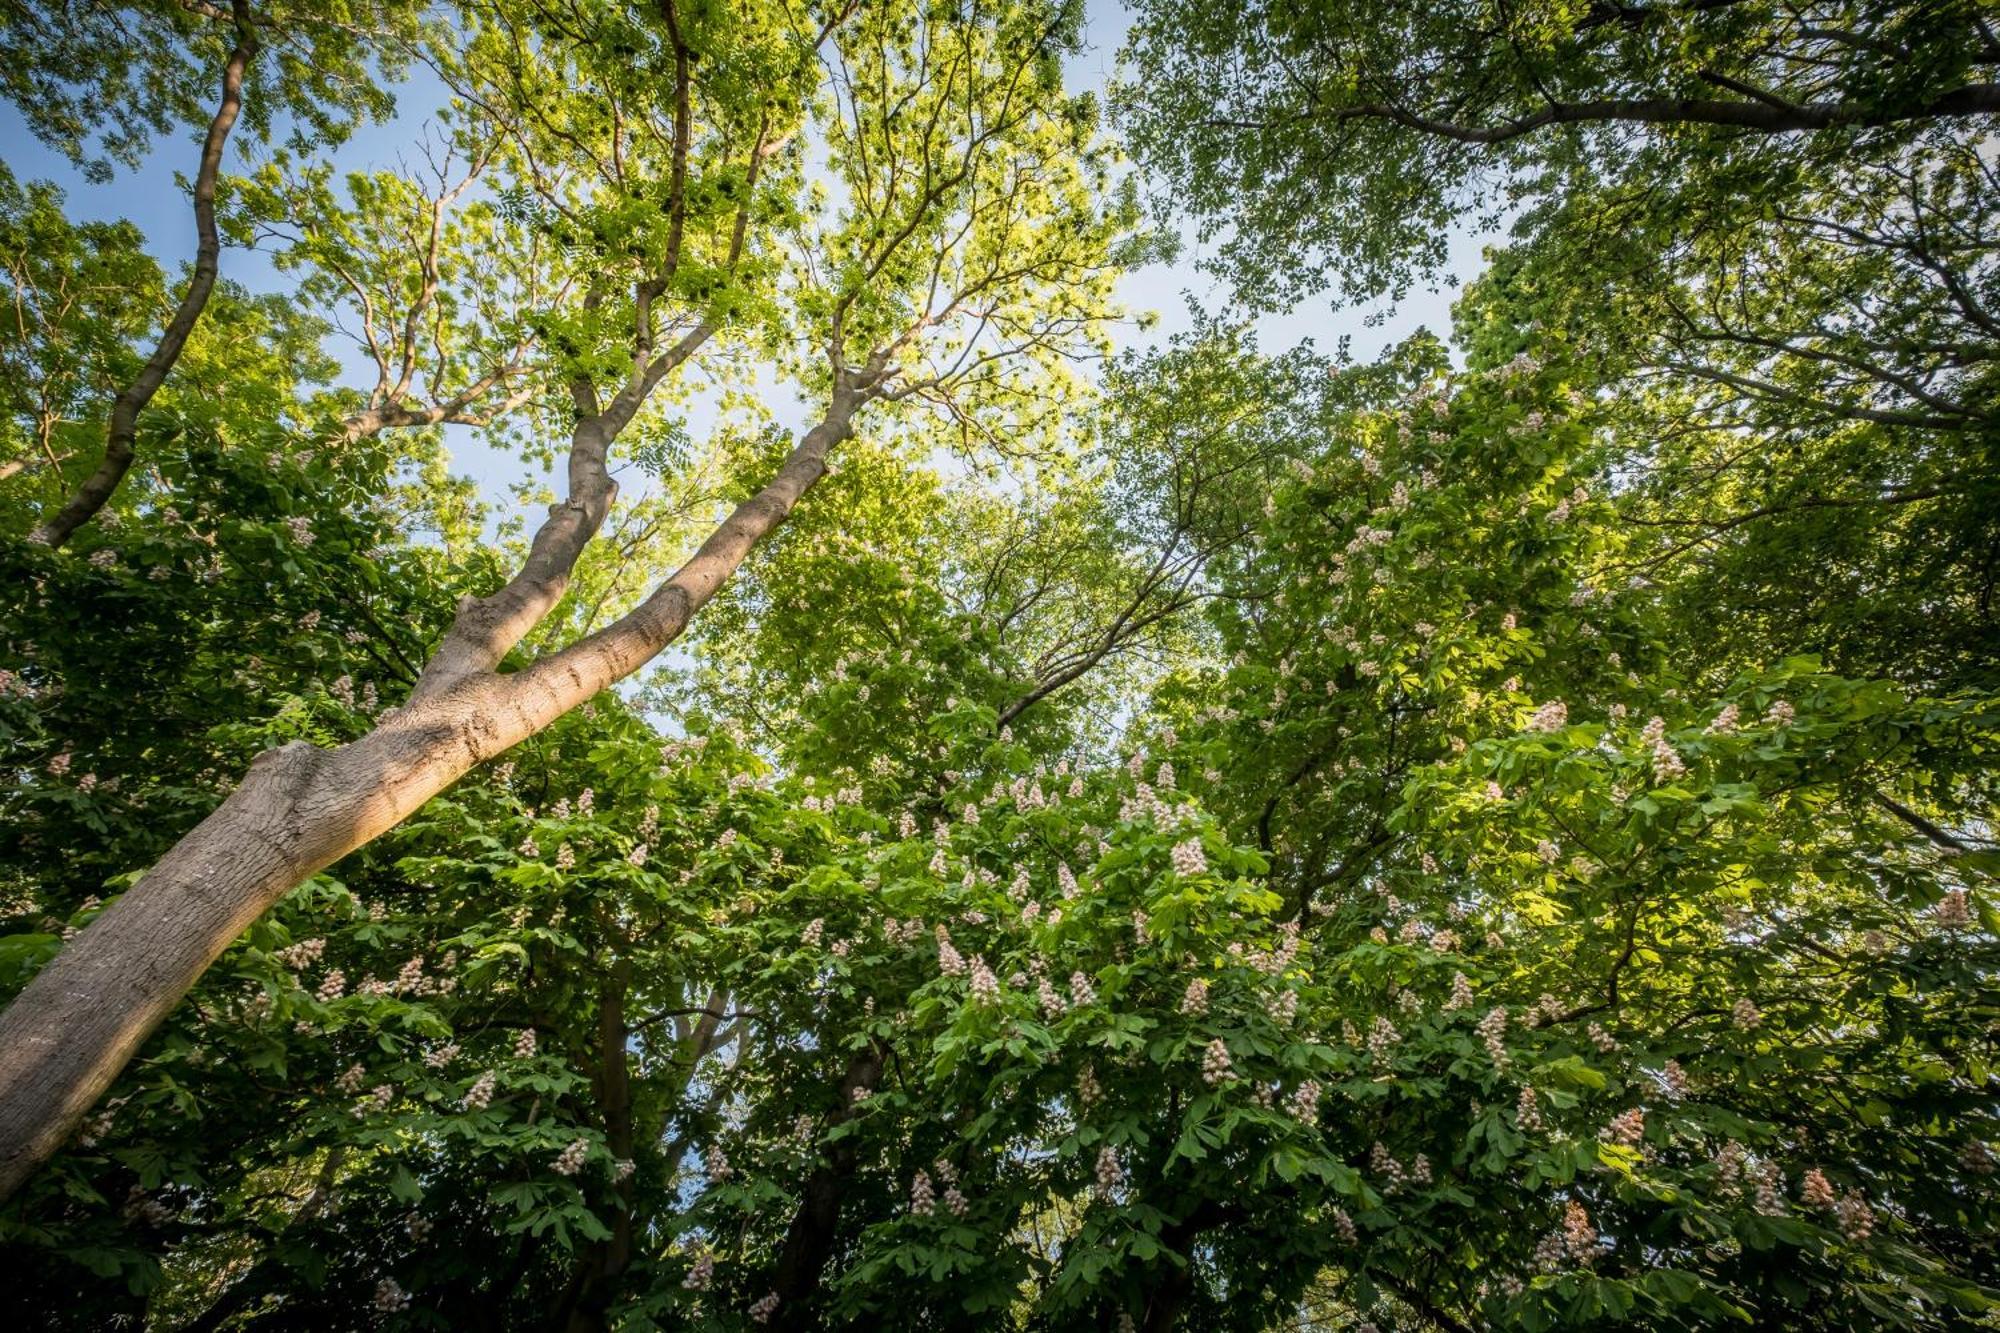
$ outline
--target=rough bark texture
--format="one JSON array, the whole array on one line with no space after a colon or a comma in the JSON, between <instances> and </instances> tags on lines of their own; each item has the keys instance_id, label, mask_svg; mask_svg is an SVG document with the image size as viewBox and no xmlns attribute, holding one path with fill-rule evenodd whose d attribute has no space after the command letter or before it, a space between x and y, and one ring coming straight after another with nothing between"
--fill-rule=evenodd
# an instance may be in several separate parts
<instances>
[{"instance_id":1,"label":"rough bark texture","mask_svg":"<svg viewBox=\"0 0 2000 1333\"><path fill-rule=\"evenodd\" d=\"M674 575L625 618L519 671L502 675L474 665L510 632L509 646L531 627L512 613L479 621L454 660L460 667L355 741L325 752L299 741L260 756L239 788L56 957L0 1016L0 1200L8 1196L61 1146L150 1034L228 944L293 887L396 825L470 769L544 728L661 652L825 470L826 453L850 432L853 412L870 396L854 377L841 376L824 418L799 441L767 485L733 512ZM553 515L565 539L596 502L586 499L579 520Z\"/></svg>"},{"instance_id":2,"label":"rough bark texture","mask_svg":"<svg viewBox=\"0 0 2000 1333\"><path fill-rule=\"evenodd\" d=\"M174 368L211 295L219 270L220 241L215 218L215 190L225 143L240 114L244 77L258 47L246 0L235 0L233 9L237 40L225 65L220 106L206 133L192 197L199 243L189 283L157 346L135 379L117 395L110 412L103 459L63 505L31 532L31 539L59 548L104 506L125 476L134 459L137 419Z\"/></svg>"}]
</instances>

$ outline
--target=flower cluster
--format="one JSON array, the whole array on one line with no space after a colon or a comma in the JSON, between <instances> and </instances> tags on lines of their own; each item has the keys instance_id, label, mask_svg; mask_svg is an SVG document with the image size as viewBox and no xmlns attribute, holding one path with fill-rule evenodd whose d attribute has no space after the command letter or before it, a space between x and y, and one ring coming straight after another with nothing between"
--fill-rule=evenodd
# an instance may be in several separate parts
<instances>
[{"instance_id":1,"label":"flower cluster","mask_svg":"<svg viewBox=\"0 0 2000 1333\"><path fill-rule=\"evenodd\" d=\"M1642 1109L1635 1107L1618 1114L1601 1132L1600 1137L1607 1142L1624 1146L1637 1146L1643 1141L1645 1117Z\"/></svg>"},{"instance_id":2,"label":"flower cluster","mask_svg":"<svg viewBox=\"0 0 2000 1333\"><path fill-rule=\"evenodd\" d=\"M495 1072L489 1071L482 1074L469 1089L463 1103L466 1110L476 1112L485 1110L493 1098L497 1085Z\"/></svg>"},{"instance_id":3,"label":"flower cluster","mask_svg":"<svg viewBox=\"0 0 2000 1333\"><path fill-rule=\"evenodd\" d=\"M1529 717L1526 726L1527 731L1546 734L1560 731L1567 723L1567 705L1561 701L1552 701L1543 704Z\"/></svg>"},{"instance_id":4,"label":"flower cluster","mask_svg":"<svg viewBox=\"0 0 2000 1333\"><path fill-rule=\"evenodd\" d=\"M1642 742L1650 749L1650 760L1655 780L1664 783L1684 775L1687 770L1681 757L1666 740L1664 735L1665 725L1663 718L1655 716L1649 720L1642 732Z\"/></svg>"},{"instance_id":5,"label":"flower cluster","mask_svg":"<svg viewBox=\"0 0 2000 1333\"><path fill-rule=\"evenodd\" d=\"M1496 1007L1487 1011L1475 1028L1496 1068L1504 1070L1510 1061L1504 1042L1504 1036L1509 1018L1504 1008Z\"/></svg>"},{"instance_id":6,"label":"flower cluster","mask_svg":"<svg viewBox=\"0 0 2000 1333\"><path fill-rule=\"evenodd\" d=\"M945 1183L942 1200L946 1207L954 1216L963 1217L969 1210L969 1202L959 1187L957 1168L948 1160L941 1158L933 1163L933 1169L938 1179Z\"/></svg>"},{"instance_id":7,"label":"flower cluster","mask_svg":"<svg viewBox=\"0 0 2000 1333\"><path fill-rule=\"evenodd\" d=\"M1102 1199L1109 1199L1113 1190L1125 1180L1125 1173L1114 1151L1108 1144L1100 1148L1095 1169L1097 1196Z\"/></svg>"},{"instance_id":8,"label":"flower cluster","mask_svg":"<svg viewBox=\"0 0 2000 1333\"><path fill-rule=\"evenodd\" d=\"M1384 1063L1390 1058L1402 1035L1387 1017L1376 1016L1367 1038L1367 1047L1372 1057L1379 1063Z\"/></svg>"},{"instance_id":9,"label":"flower cluster","mask_svg":"<svg viewBox=\"0 0 2000 1333\"><path fill-rule=\"evenodd\" d=\"M320 961L326 946L326 941L321 938L310 938L274 952L273 957L284 966L295 971L303 971Z\"/></svg>"},{"instance_id":10,"label":"flower cluster","mask_svg":"<svg viewBox=\"0 0 2000 1333\"><path fill-rule=\"evenodd\" d=\"M1462 971L1454 974L1449 995L1444 1006L1446 1011L1453 1011L1468 1007L1474 1002L1475 996L1469 979Z\"/></svg>"},{"instance_id":11,"label":"flower cluster","mask_svg":"<svg viewBox=\"0 0 2000 1333\"><path fill-rule=\"evenodd\" d=\"M944 925L940 924L936 928L935 935L938 948L939 971L946 976L961 976L967 973L966 961L953 944Z\"/></svg>"}]
</instances>

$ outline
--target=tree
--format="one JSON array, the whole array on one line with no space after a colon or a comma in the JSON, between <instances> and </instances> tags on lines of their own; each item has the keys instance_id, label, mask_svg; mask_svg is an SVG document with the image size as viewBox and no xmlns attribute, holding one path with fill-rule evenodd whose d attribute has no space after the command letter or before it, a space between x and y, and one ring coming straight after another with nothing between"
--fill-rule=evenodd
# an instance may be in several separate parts
<instances>
[{"instance_id":1,"label":"tree","mask_svg":"<svg viewBox=\"0 0 2000 1333\"><path fill-rule=\"evenodd\" d=\"M189 278L152 351L110 402L102 457L62 504L33 529L33 539L58 548L106 504L133 464L140 416L173 371L214 290L220 266L221 239L216 222L216 191L226 145L241 116L257 53L274 32L287 74L305 73L278 84L284 91L252 116L252 125L267 135L278 114L296 115L305 131L323 139L343 133L353 113L383 108L384 100L366 85L371 50L354 36L397 14L391 6L379 18L369 5L343 23L278 7L259 12L246 0L227 5L143 5L137 20L84 6L63 6L29 20L8 90L38 134L80 159L102 120L111 122L106 145L127 162L150 135L178 118L194 119L181 85L219 40L227 54L219 61L221 94L206 124L191 190L197 242ZM92 171L106 173L109 167L95 160ZM118 93L139 88L131 102Z\"/></svg>"},{"instance_id":2,"label":"tree","mask_svg":"<svg viewBox=\"0 0 2000 1333\"><path fill-rule=\"evenodd\" d=\"M1879 125L1526 125L1502 145L1525 211L1440 336L1419 332L1366 365L1249 336L1259 290L1151 350L1112 343L1120 265L1156 254L1091 103L1061 89L1075 15L1031 6L678 4L479 4L410 52L451 97L406 170L342 174L300 140L224 190L228 235L273 249L287 289L251 295L223 284L146 417L146 467L67 548L0 544L0 1032L0 1107L39 1131L0 1217L14 1323L85 1328L1036 1329L1970 1327L2000 1310L1990 1038L1996 948L1990 531L1987 174L1966 117L1935 102L1985 67L1913 17L1738 5L1483 17L1255 10L1242 24L1158 6L1139 67L1338 32L1334 53L1452 51L1456 73L1406 69L1413 92L1485 115L1524 69L1567 99L1689 97L1667 42L1738 83ZM0 199L18 319L0 332L19 456L78 434L169 296L130 228L76 226L34 185ZM565 497L491 534L441 452L447 420L564 468ZM1227 221L1237 262L1304 228L1359 226L1395 278L1404 216L1261 218L1255 192ZM1365 130L1394 164L1420 128L1353 117L1251 146L1324 170ZM1164 126L1212 119L1218 98L1168 81L1140 141L1175 184ZM0 532L20 532L57 478L44 461L4 479ZM1927 57L1895 96L1864 93L1887 51ZM1296 90L1253 59L1223 92L1269 101ZM1186 198L1222 200L1231 163L1201 156ZM336 388L328 331L359 349L360 383Z\"/></svg>"},{"instance_id":3,"label":"tree","mask_svg":"<svg viewBox=\"0 0 2000 1333\"><path fill-rule=\"evenodd\" d=\"M1248 303L1278 307L1332 284L1345 297L1397 296L1439 273L1452 223L1511 224L1511 243L1470 298L1468 350L1498 365L1546 328L1598 363L1624 402L1630 521L1654 528L1661 542L1631 562L1639 577L1691 577L1690 594L1779 654L1808 647L1842 670L1940 687L1987 681L1994 631L1989 590L1994 339L1993 173L1983 159L1994 52L1990 22L1966 6L1464 5L1407 15L1377 7L1262 9L1226 24L1169 3L1144 8L1123 100L1136 145L1184 209L1220 240L1217 259Z\"/></svg>"},{"instance_id":4,"label":"tree","mask_svg":"<svg viewBox=\"0 0 2000 1333\"><path fill-rule=\"evenodd\" d=\"M1352 295L1404 289L1413 274L1439 273L1447 223L1467 211L1497 218L1508 203L1555 192L1652 184L1654 197L1698 196L1708 173L1766 154L1773 137L1823 163L1933 138L1972 135L2000 106L1990 74L2000 56L1991 25L1973 5L1588 4L1572 6L1477 2L1408 11L1395 5L1258 7L1225 15L1192 3L1147 4L1133 35L1134 72L1127 89L1137 147L1168 179L1182 205L1217 224L1226 215L1240 223L1227 260L1260 301L1300 293L1336 270Z\"/></svg>"},{"instance_id":5,"label":"tree","mask_svg":"<svg viewBox=\"0 0 2000 1333\"><path fill-rule=\"evenodd\" d=\"M407 702L373 730L330 751L296 742L259 758L236 791L38 976L0 1018L9 1054L0 1087L8 1192L63 1140L157 1023L230 941L295 884L391 827L457 778L633 672L663 648L825 471L827 453L853 431L856 414L875 401L980 392L1020 396L1009 370L1015 355L1053 355L1094 326L1123 215L1097 220L1074 147L1088 129L1054 79L1052 60L1068 22L1029 7L980 22L889 14L869 17L863 51L873 83L845 80L830 133L850 196L801 252L800 309L822 331L808 342L823 359L824 414L766 479L639 607L598 632L512 672L498 672L507 654L560 598L579 553L601 525L612 498L605 453L657 384L712 334L697 287L690 302L676 287L697 201L689 165L698 142L717 170L742 180L733 207L700 218L722 257L739 254L737 217L753 207L754 170L796 126L797 109L771 124L755 59L779 55L794 72L836 25L801 39L782 14L702 15L704 27L683 29L670 8L646 35L675 78L662 86L621 51L617 67L660 127L641 160L655 167L632 192L663 200L616 305L608 282L585 300L579 334L605 336L625 325L614 391L602 397L591 347L564 348L577 418L569 451L570 494L540 528L520 569L501 588L464 605L420 672ZM548 35L538 53L543 60L609 60L611 44ZM619 198L576 214L545 189L553 226L603 229ZM505 15L470 45L473 62L489 49L515 56ZM899 105L921 107L925 130L904 149ZM593 127L617 171L624 129L616 122ZM690 316L678 340L656 351L660 314ZM503 118L528 158L541 127ZM718 98L696 121L697 66ZM539 67L505 64L488 75L512 81ZM896 155L863 159L855 146L878 141Z\"/></svg>"}]
</instances>

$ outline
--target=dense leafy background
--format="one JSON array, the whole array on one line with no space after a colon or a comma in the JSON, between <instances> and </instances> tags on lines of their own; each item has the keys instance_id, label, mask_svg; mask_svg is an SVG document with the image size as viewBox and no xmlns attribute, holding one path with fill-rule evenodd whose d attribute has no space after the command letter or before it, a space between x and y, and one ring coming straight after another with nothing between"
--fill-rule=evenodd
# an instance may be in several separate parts
<instances>
[{"instance_id":1,"label":"dense leafy background","mask_svg":"<svg viewBox=\"0 0 2000 1333\"><path fill-rule=\"evenodd\" d=\"M1036 368L950 382L921 423L880 417L653 675L576 711L284 899L211 969L60 1157L0 1213L1 1303L20 1328L957 1329L1970 1328L1995 1319L1996 774L1994 177L1984 119L1890 116L1991 70L1996 39L1969 6L1430 6L1222 7L1145 4L1121 105L1147 181L1220 234L1237 301L1190 332L1083 374L1057 350L1115 269L1070 272L1058 241L1133 222L1078 102L1025 138L1010 184L1039 202L977 241L970 267L1026 252L1038 274L992 318L1037 343ZM385 293L422 285L386 216L426 208L426 186L383 177L337 192L303 140L237 189L240 235L323 219L289 254L293 296L225 291L144 424L142 476L59 552L22 537L88 459L105 406L172 298L133 227L71 223L54 188L0 177L0 237L17 315L0 324L0 669L0 993L12 994L277 743L348 741L401 699L462 596L497 584L520 545L445 474L436 431L354 432L353 412L404 399L342 387L321 347L342 271ZM651 199L484 194L458 227L427 396L451 396L483 357L520 355L532 391L492 428L536 453L566 409L555 386L609 357L596 304L521 323L541 264L584 273L667 244ZM712 440L673 402L620 447L663 484L627 501L542 634L557 642L632 601L726 499L754 488L784 441L733 382ZM772 254L727 268L732 169L719 149L686 303L736 320L732 355L811 367L793 328L846 309L854 339L907 317L925 274L869 272L898 195L788 274ZM1423 276L1441 228L1496 171L1519 210L1447 336L1417 335L1367 365L1259 344L1234 318L1339 279L1367 293ZM1873 108L1820 132L1594 127L1477 154L1348 110L1364 95L1508 116L1563 98L1685 94L1781 70L1786 98ZM550 98L546 148L612 135L604 107L657 101L649 21L603 4L593 46L550 24L509 95ZM41 129L78 154L127 158L183 95L172 63L137 76L159 104L93 122L110 90L53 107ZM738 62L715 76L719 103L793 77L783 25L697 6ZM519 6L437 55L459 87L500 88ZM856 122L826 140L851 192L909 126ZM970 31L1073 41L1076 16L1002 5ZM336 129L373 105L274 64ZM891 13L867 19L883 79L918 30ZM818 203L772 201L773 229L805 228Z\"/></svg>"}]
</instances>

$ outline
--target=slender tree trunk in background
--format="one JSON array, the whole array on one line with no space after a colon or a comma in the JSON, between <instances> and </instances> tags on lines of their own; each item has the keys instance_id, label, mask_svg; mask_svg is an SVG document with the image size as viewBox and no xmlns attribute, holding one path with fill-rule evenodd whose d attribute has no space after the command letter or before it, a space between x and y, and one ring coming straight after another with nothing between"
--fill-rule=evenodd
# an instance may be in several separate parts
<instances>
[{"instance_id":1,"label":"slender tree trunk in background","mask_svg":"<svg viewBox=\"0 0 2000 1333\"><path fill-rule=\"evenodd\" d=\"M593 1093L602 1119L607 1147L616 1159L632 1160L634 1148L631 1090L627 1051L630 1032L624 1014L632 970L629 960L619 960L600 994L598 1046L593 1074ZM615 1281L630 1263L632 1232L630 1180L613 1184L614 1212L609 1239L588 1245L572 1264L572 1276L552 1324L571 1333L595 1333L604 1328L603 1314Z\"/></svg>"},{"instance_id":2,"label":"slender tree trunk in background","mask_svg":"<svg viewBox=\"0 0 2000 1333\"><path fill-rule=\"evenodd\" d=\"M234 0L233 10L237 41L224 68L221 104L206 133L192 196L199 243L189 283L159 342L137 377L118 394L111 407L103 459L65 503L32 531L30 539L59 548L109 500L133 463L137 420L175 366L210 297L218 274L220 249L214 202L217 178L226 141L240 113L243 81L258 47L246 0Z\"/></svg>"},{"instance_id":3,"label":"slender tree trunk in background","mask_svg":"<svg viewBox=\"0 0 2000 1333\"><path fill-rule=\"evenodd\" d=\"M773 1285L783 1326L793 1328L809 1327L809 1307L816 1294L836 1235L843 1191L857 1166L857 1146L851 1137L831 1145L827 1158L807 1180L798 1209L788 1229ZM828 1118L828 1129L841 1123L852 1114L856 1091L872 1092L884 1071L885 1052L878 1043L852 1055L839 1088L839 1105Z\"/></svg>"},{"instance_id":4,"label":"slender tree trunk in background","mask_svg":"<svg viewBox=\"0 0 2000 1333\"><path fill-rule=\"evenodd\" d=\"M363 737L329 751L298 741L258 756L240 787L64 949L0 1015L0 1200L8 1197L61 1146L142 1044L224 949L265 911L304 880L392 828L474 766L507 750L639 668L680 635L695 614L825 472L827 452L850 433L853 412L871 397L868 387L842 372L824 418L803 436L765 487L730 514L681 568L621 620L513 673L491 669L527 629L521 606L557 598L568 571L539 533L528 564L549 556L544 584L520 591L518 578L491 598L469 600L407 706L388 714ZM569 562L596 529L572 520L571 504L557 506L543 532L558 526L573 542Z\"/></svg>"},{"instance_id":5,"label":"slender tree trunk in background","mask_svg":"<svg viewBox=\"0 0 2000 1333\"><path fill-rule=\"evenodd\" d=\"M1192 1256L1186 1256L1186 1264L1164 1263L1157 1281L1150 1292L1143 1322L1140 1326L1141 1333L1172 1333L1178 1324L1181 1312L1193 1289ZM1168 1227L1161 1235L1162 1244L1176 1253L1184 1252L1196 1234L1195 1230L1183 1223Z\"/></svg>"}]
</instances>

